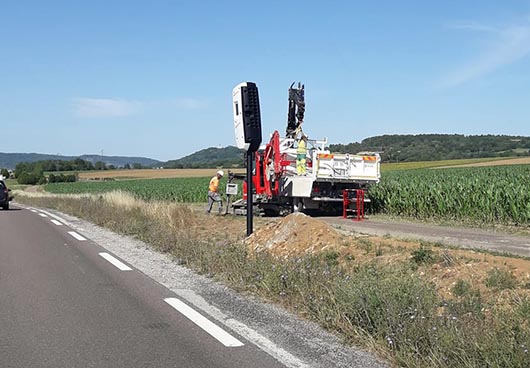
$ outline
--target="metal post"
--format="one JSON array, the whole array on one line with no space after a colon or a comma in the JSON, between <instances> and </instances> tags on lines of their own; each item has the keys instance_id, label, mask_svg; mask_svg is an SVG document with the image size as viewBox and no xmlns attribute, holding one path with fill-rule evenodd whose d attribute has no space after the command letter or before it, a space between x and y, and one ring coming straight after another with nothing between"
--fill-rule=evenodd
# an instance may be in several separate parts
<instances>
[{"instance_id":1,"label":"metal post","mask_svg":"<svg viewBox=\"0 0 530 368\"><path fill-rule=\"evenodd\" d=\"M247 236L251 235L253 231L253 183L252 178L253 164L254 152L247 152L247 176L246 174L247 186Z\"/></svg>"},{"instance_id":2,"label":"metal post","mask_svg":"<svg viewBox=\"0 0 530 368\"><path fill-rule=\"evenodd\" d=\"M347 212L349 204L348 194L348 190L346 189L344 189L343 192L343 218L347 218Z\"/></svg>"}]
</instances>

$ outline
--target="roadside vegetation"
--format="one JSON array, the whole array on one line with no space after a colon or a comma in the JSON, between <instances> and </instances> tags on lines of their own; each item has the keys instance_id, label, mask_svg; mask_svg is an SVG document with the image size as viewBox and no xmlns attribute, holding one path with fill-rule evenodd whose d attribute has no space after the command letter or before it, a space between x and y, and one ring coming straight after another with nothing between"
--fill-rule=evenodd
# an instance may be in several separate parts
<instances>
[{"instance_id":1,"label":"roadside vegetation","mask_svg":"<svg viewBox=\"0 0 530 368\"><path fill-rule=\"evenodd\" d=\"M530 367L530 281L528 277L530 261L463 250L447 249L424 243L405 243L386 238L350 237L339 246L321 243L319 252L293 254L287 257L264 251L254 251L244 241L244 218L208 217L180 204L154 201L145 202L124 193L63 196L22 192L17 194L18 201L35 206L58 209L123 234L132 235L173 256L176 261L205 275L222 281L236 290L254 294L279 304L339 334L346 341L377 352L397 365L407 367ZM258 218L257 226L276 226Z\"/></svg>"}]
</instances>

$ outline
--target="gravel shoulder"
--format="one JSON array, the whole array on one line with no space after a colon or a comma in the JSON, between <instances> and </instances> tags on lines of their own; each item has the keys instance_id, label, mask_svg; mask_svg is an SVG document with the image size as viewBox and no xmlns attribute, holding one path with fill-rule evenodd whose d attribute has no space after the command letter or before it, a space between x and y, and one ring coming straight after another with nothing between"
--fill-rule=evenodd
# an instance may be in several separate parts
<instances>
[{"instance_id":1,"label":"gravel shoulder","mask_svg":"<svg viewBox=\"0 0 530 368\"><path fill-rule=\"evenodd\" d=\"M168 255L159 253L153 250L145 243L130 237L119 235L83 220L57 211L47 210L63 218L75 230L120 257L157 282L163 285L190 304L207 314L213 319L250 341L277 359L288 367L389 367L390 365L370 353L346 346L335 336L325 331L315 324L301 319L274 305L265 303L253 297L239 294L227 287L204 276L199 275L180 265Z\"/></svg>"},{"instance_id":2,"label":"gravel shoulder","mask_svg":"<svg viewBox=\"0 0 530 368\"><path fill-rule=\"evenodd\" d=\"M530 257L530 236L526 235L512 235L497 231L491 230L451 227L394 220L370 219L358 222L351 219L346 219L335 217L320 217L320 219L341 230L379 236L389 236L395 238L406 240L421 240L438 243L450 246L472 249L478 249L515 255L519 256Z\"/></svg>"}]
</instances>

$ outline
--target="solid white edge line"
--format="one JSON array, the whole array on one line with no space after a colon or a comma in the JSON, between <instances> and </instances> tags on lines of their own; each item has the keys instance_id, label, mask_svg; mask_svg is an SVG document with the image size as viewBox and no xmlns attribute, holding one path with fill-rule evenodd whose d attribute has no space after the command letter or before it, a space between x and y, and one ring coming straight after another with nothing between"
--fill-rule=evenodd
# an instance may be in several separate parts
<instances>
[{"instance_id":1,"label":"solid white edge line","mask_svg":"<svg viewBox=\"0 0 530 368\"><path fill-rule=\"evenodd\" d=\"M192 306L205 313L212 318L252 343L280 362L288 368L311 368L295 356L283 349L267 338L248 326L235 319L229 317L217 308L207 303L205 299L189 289L175 289L174 292Z\"/></svg>"},{"instance_id":2,"label":"solid white edge line","mask_svg":"<svg viewBox=\"0 0 530 368\"><path fill-rule=\"evenodd\" d=\"M237 347L244 346L243 343L215 324L177 298L167 298L163 300L178 311L220 342L227 347Z\"/></svg>"},{"instance_id":3,"label":"solid white edge line","mask_svg":"<svg viewBox=\"0 0 530 368\"><path fill-rule=\"evenodd\" d=\"M70 235L78 240L83 241L88 240L79 234L73 231L69 231L68 234L70 234Z\"/></svg>"},{"instance_id":4,"label":"solid white edge line","mask_svg":"<svg viewBox=\"0 0 530 368\"><path fill-rule=\"evenodd\" d=\"M36 213L39 211L32 209L29 211Z\"/></svg>"},{"instance_id":5,"label":"solid white edge line","mask_svg":"<svg viewBox=\"0 0 530 368\"><path fill-rule=\"evenodd\" d=\"M39 216L46 218L49 217L47 215L40 213L39 212Z\"/></svg>"},{"instance_id":6,"label":"solid white edge line","mask_svg":"<svg viewBox=\"0 0 530 368\"><path fill-rule=\"evenodd\" d=\"M62 226L63 224L60 222L54 219L49 220L56 225L58 226Z\"/></svg>"},{"instance_id":7,"label":"solid white edge line","mask_svg":"<svg viewBox=\"0 0 530 368\"><path fill-rule=\"evenodd\" d=\"M102 252L98 254L116 267L122 271L131 271L132 269L128 266L111 255L107 253L103 252Z\"/></svg>"}]
</instances>

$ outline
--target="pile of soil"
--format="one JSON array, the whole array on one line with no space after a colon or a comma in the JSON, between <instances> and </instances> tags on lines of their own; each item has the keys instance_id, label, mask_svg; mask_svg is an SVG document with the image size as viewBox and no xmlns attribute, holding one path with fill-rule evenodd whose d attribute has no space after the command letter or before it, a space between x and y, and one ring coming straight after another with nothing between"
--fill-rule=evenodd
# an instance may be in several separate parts
<instances>
[{"instance_id":1,"label":"pile of soil","mask_svg":"<svg viewBox=\"0 0 530 368\"><path fill-rule=\"evenodd\" d=\"M274 255L285 257L313 254L343 246L348 242L348 238L340 234L330 226L323 222L312 218L302 213L295 213L287 216L278 221L263 226L256 231L246 240L246 244L252 252L259 252L266 251Z\"/></svg>"}]
</instances>

